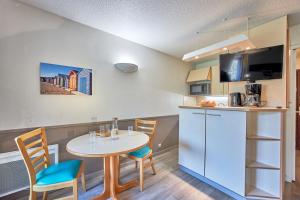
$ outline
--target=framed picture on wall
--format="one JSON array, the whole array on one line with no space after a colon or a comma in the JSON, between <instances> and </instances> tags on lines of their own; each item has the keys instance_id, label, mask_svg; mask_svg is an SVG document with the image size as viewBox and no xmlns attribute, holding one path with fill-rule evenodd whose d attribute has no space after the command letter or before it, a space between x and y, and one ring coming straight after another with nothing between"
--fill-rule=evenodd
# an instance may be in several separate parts
<instances>
[{"instance_id":1,"label":"framed picture on wall","mask_svg":"<svg viewBox=\"0 0 300 200\"><path fill-rule=\"evenodd\" d=\"M44 95L92 95L92 70L90 69L83 68L70 66L66 66L54 64L44 63L40 63L40 93Z\"/></svg>"}]
</instances>

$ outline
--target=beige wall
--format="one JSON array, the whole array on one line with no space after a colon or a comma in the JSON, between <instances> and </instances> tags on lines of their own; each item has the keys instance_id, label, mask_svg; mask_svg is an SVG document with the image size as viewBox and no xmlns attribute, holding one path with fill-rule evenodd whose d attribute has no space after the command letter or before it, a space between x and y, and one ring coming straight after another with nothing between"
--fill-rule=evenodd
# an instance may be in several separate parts
<instances>
[{"instance_id":1,"label":"beige wall","mask_svg":"<svg viewBox=\"0 0 300 200\"><path fill-rule=\"evenodd\" d=\"M249 35L250 39L254 44L258 48L259 48L284 44L286 48L287 32L287 16L280 18L252 29L249 31ZM268 106L279 106L286 107L286 67L284 63L283 78L281 79L262 81L256 81L262 84L262 100L266 101ZM244 91L244 82L240 83L230 83L230 92L240 91Z\"/></svg>"},{"instance_id":2,"label":"beige wall","mask_svg":"<svg viewBox=\"0 0 300 200\"><path fill-rule=\"evenodd\" d=\"M282 44L286 45L286 40L287 34L286 36L287 26L287 17L286 16L277 19L265 24L259 26L250 30L249 34L250 39L258 49L259 48L270 46L273 46ZM283 79L264 81L258 81L256 82L263 84L262 99L266 101L268 106L280 106L285 107L286 103L286 68L284 65L284 70ZM245 92L244 89L245 82L238 82L234 83L230 83L230 92ZM209 66L213 63L214 64L219 64L218 61L204 61L206 62L196 64L196 67L204 67Z\"/></svg>"},{"instance_id":3,"label":"beige wall","mask_svg":"<svg viewBox=\"0 0 300 200\"><path fill-rule=\"evenodd\" d=\"M0 7L0 126L0 130L79 123L108 120L116 116L122 119L168 115L178 114L178 105L182 104L183 96L188 93L185 81L190 66L178 59L154 50L89 27L68 20L32 7L23 4L13 0L0 0ZM93 96L74 96L40 95L39 76L39 62L45 62L64 65L85 67L93 69ZM128 74L122 73L114 68L113 64L121 61L132 61L140 67L138 73Z\"/></svg>"}]
</instances>

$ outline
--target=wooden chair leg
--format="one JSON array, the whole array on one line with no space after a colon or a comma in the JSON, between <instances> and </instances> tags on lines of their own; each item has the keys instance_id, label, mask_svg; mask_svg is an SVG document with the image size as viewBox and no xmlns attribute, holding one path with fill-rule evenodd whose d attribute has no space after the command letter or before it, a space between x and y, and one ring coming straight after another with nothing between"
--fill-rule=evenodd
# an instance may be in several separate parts
<instances>
[{"instance_id":1,"label":"wooden chair leg","mask_svg":"<svg viewBox=\"0 0 300 200\"><path fill-rule=\"evenodd\" d=\"M83 171L81 175L81 180L83 191L86 192L86 186L85 175Z\"/></svg>"},{"instance_id":2,"label":"wooden chair leg","mask_svg":"<svg viewBox=\"0 0 300 200\"><path fill-rule=\"evenodd\" d=\"M43 200L47 200L48 194L48 192L46 191L44 192L43 193Z\"/></svg>"},{"instance_id":3,"label":"wooden chair leg","mask_svg":"<svg viewBox=\"0 0 300 200\"><path fill-rule=\"evenodd\" d=\"M144 162L142 159L140 162L140 190L142 193L144 186Z\"/></svg>"},{"instance_id":4,"label":"wooden chair leg","mask_svg":"<svg viewBox=\"0 0 300 200\"><path fill-rule=\"evenodd\" d=\"M151 156L149 157L151 166L153 173L154 176L156 173L156 171L154 165L153 157Z\"/></svg>"},{"instance_id":5,"label":"wooden chair leg","mask_svg":"<svg viewBox=\"0 0 300 200\"><path fill-rule=\"evenodd\" d=\"M74 200L78 200L78 183L77 179L74 179L73 184L73 198Z\"/></svg>"},{"instance_id":6,"label":"wooden chair leg","mask_svg":"<svg viewBox=\"0 0 300 200\"><path fill-rule=\"evenodd\" d=\"M119 183L120 177L120 172L121 168L120 161L120 157L118 156L117 155L116 160L117 174L116 175Z\"/></svg>"},{"instance_id":7,"label":"wooden chair leg","mask_svg":"<svg viewBox=\"0 0 300 200\"><path fill-rule=\"evenodd\" d=\"M37 198L36 191L35 193L31 187L30 190L29 200L36 200Z\"/></svg>"}]
</instances>

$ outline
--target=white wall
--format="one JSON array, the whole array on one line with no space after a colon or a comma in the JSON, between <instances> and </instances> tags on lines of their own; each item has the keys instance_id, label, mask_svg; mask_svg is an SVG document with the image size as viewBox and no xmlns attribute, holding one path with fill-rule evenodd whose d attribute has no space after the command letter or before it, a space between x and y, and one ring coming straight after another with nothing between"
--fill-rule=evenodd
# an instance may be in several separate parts
<instances>
[{"instance_id":1,"label":"white wall","mask_svg":"<svg viewBox=\"0 0 300 200\"><path fill-rule=\"evenodd\" d=\"M289 108L286 115L286 120L287 124L286 125L287 129L286 136L286 154L285 152L286 158L286 175L288 180L295 180L296 160L295 162L296 154L296 140L295 142L296 134L296 69L300 67L298 66L299 60L297 53L299 56L299 50L295 50L300 48L300 25L296 25L289 28L290 38L290 47L291 51L290 62L291 60L289 79L289 87L290 85L289 92L290 92L289 99Z\"/></svg>"},{"instance_id":2,"label":"white wall","mask_svg":"<svg viewBox=\"0 0 300 200\"><path fill-rule=\"evenodd\" d=\"M98 30L93 29L37 9L9 0L0 0L0 130L40 126L67 124L87 122L99 120L109 120L114 116L121 118L129 118L178 114L177 106L183 103L183 95L187 95L187 88L185 81L190 66L177 59L143 46L125 40ZM93 96L86 96L40 95L39 76L39 62L45 62L64 65L85 67L93 69ZM139 65L140 69L137 73L125 74L114 69L113 63L121 61L122 56Z\"/></svg>"},{"instance_id":3,"label":"white wall","mask_svg":"<svg viewBox=\"0 0 300 200\"><path fill-rule=\"evenodd\" d=\"M290 43L292 47L295 46L300 46L300 36L299 38L300 32L300 24L296 25L295 25L289 28L290 32Z\"/></svg>"}]
</instances>

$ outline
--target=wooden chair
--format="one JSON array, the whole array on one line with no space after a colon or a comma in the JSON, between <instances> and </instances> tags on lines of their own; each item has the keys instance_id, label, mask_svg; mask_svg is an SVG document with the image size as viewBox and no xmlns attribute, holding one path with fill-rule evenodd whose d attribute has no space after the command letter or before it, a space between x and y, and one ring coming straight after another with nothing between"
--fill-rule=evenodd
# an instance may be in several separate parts
<instances>
[{"instance_id":1,"label":"wooden chair","mask_svg":"<svg viewBox=\"0 0 300 200\"><path fill-rule=\"evenodd\" d=\"M81 160L72 160L66 161L51 165L50 160L47 141L46 137L45 128L39 128L15 138L16 143L25 163L29 177L30 183L30 193L29 200L35 200L37 197L36 192L43 192L43 200L47 199L47 191L55 190L69 187L73 187L73 195L66 197L66 199L78 199L78 186L77 179L81 176L83 190L86 191L85 183L84 170L84 166Z\"/></svg>"},{"instance_id":2,"label":"wooden chair","mask_svg":"<svg viewBox=\"0 0 300 200\"><path fill-rule=\"evenodd\" d=\"M144 169L151 166L154 176L156 173L155 168L154 166L152 150L153 146L153 140L156 132L157 122L157 121L146 120L136 119L135 122L135 130L137 131L141 131L148 135L150 139L148 145L145 146L133 152L123 155L120 156L125 157L136 161L135 165L137 169L138 163L139 161L140 173L140 190L142 193L144 186ZM149 163L145 163L145 159L146 160L149 159Z\"/></svg>"}]
</instances>

